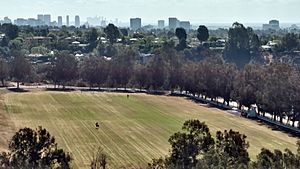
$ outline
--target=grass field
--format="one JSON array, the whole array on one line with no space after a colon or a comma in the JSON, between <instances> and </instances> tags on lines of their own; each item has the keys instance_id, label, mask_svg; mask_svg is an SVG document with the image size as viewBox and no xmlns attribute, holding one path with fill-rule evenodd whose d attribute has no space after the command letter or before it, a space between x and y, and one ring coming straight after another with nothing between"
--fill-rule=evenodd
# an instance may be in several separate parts
<instances>
[{"instance_id":1,"label":"grass field","mask_svg":"<svg viewBox=\"0 0 300 169\"><path fill-rule=\"evenodd\" d=\"M209 108L204 105L200 105L183 98L163 96L156 96L141 94L132 94L128 100L126 94L106 93L86 93L74 92L70 93L48 92L33 92L29 93L9 93L4 95L4 100L9 119L14 125L15 130L24 127L36 128L41 125L48 130L55 136L60 146L71 152L74 160L73 164L75 168L88 168L93 154L100 145L110 157L109 168L135 168L139 166L144 166L153 158L157 158L168 154L169 147L168 138L175 132L179 131L184 121L189 119L196 118L207 123L214 134L218 130L230 129L231 128L247 135L250 143L249 151L252 158L257 154L262 147L273 149L277 148L281 149L288 148L295 150L296 138L291 137L284 133L270 129L266 126L253 121L236 116L214 108ZM100 122L100 129L96 130L94 125L96 121Z\"/></svg>"}]
</instances>

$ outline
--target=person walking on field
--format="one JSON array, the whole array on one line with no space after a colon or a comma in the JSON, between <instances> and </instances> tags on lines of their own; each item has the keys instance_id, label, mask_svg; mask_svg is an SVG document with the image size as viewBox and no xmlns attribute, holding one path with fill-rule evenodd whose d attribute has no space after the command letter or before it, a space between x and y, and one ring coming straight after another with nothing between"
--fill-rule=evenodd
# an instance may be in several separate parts
<instances>
[{"instance_id":1,"label":"person walking on field","mask_svg":"<svg viewBox=\"0 0 300 169\"><path fill-rule=\"evenodd\" d=\"M96 122L95 125L96 129L99 129L100 126L98 122Z\"/></svg>"}]
</instances>

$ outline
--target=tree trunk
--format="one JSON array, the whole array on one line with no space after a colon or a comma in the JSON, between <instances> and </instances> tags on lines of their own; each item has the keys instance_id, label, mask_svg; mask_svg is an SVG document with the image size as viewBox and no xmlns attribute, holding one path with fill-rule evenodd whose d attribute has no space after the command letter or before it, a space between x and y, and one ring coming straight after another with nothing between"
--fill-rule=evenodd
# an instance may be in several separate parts
<instances>
[{"instance_id":1,"label":"tree trunk","mask_svg":"<svg viewBox=\"0 0 300 169\"><path fill-rule=\"evenodd\" d=\"M293 117L292 123L292 127L295 127L295 119Z\"/></svg>"},{"instance_id":2,"label":"tree trunk","mask_svg":"<svg viewBox=\"0 0 300 169\"><path fill-rule=\"evenodd\" d=\"M280 116L280 123L283 123L283 117L281 113Z\"/></svg>"},{"instance_id":3,"label":"tree trunk","mask_svg":"<svg viewBox=\"0 0 300 169\"><path fill-rule=\"evenodd\" d=\"M20 86L19 83L21 82L17 81L17 88L18 90Z\"/></svg>"},{"instance_id":4,"label":"tree trunk","mask_svg":"<svg viewBox=\"0 0 300 169\"><path fill-rule=\"evenodd\" d=\"M3 88L5 86L3 77L1 80Z\"/></svg>"},{"instance_id":5,"label":"tree trunk","mask_svg":"<svg viewBox=\"0 0 300 169\"><path fill-rule=\"evenodd\" d=\"M295 127L295 118L296 120L295 115L295 111L293 114L292 122L292 126Z\"/></svg>"},{"instance_id":6,"label":"tree trunk","mask_svg":"<svg viewBox=\"0 0 300 169\"><path fill-rule=\"evenodd\" d=\"M238 103L238 109L241 110L242 108L242 104L240 103Z\"/></svg>"}]
</instances>

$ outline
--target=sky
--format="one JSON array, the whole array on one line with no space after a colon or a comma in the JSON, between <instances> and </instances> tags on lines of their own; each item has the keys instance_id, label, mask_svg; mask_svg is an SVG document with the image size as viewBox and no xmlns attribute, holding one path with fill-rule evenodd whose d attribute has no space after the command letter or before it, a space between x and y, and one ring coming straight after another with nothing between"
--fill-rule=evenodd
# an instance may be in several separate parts
<instances>
[{"instance_id":1,"label":"sky","mask_svg":"<svg viewBox=\"0 0 300 169\"><path fill-rule=\"evenodd\" d=\"M0 19L6 16L12 19L21 18L36 18L36 14L51 14L53 20L57 20L57 16L61 16L70 15L71 21L74 20L74 15L79 15L84 22L88 16L102 16L108 20L114 20L117 18L124 23L129 22L129 18L134 17L141 17L143 23L155 23L160 19L166 20L170 17L176 17L180 20L188 20L192 23L232 23L236 21L243 23L263 23L267 22L271 19L276 19L286 23L300 23L300 0L0 0Z\"/></svg>"}]
</instances>

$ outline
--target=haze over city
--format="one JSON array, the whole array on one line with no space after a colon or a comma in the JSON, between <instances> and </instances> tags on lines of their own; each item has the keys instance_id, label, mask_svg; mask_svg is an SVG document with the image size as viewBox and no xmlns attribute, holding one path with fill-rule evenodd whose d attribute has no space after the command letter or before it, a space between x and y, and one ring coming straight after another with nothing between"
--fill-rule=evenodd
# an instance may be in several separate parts
<instances>
[{"instance_id":1,"label":"haze over city","mask_svg":"<svg viewBox=\"0 0 300 169\"><path fill-rule=\"evenodd\" d=\"M264 23L271 19L277 19L284 23L299 23L300 14L297 9L300 5L300 1L296 0L220 0L205 1L203 0L149 0L145 1L139 0L67 0L61 1L55 0L51 1L45 0L11 0L1 2L0 13L0 18L7 16L13 19L21 17L27 18L34 17L40 13L47 13L51 14L53 18L60 16L68 15L72 16L79 15L84 22L88 16L102 16L110 20L114 20L117 18L123 22L129 22L129 18L135 17L139 17L143 19L143 23L156 23L158 19L166 19L173 16L183 20L188 20L195 24L200 23L232 23L236 21L247 23Z\"/></svg>"}]
</instances>

